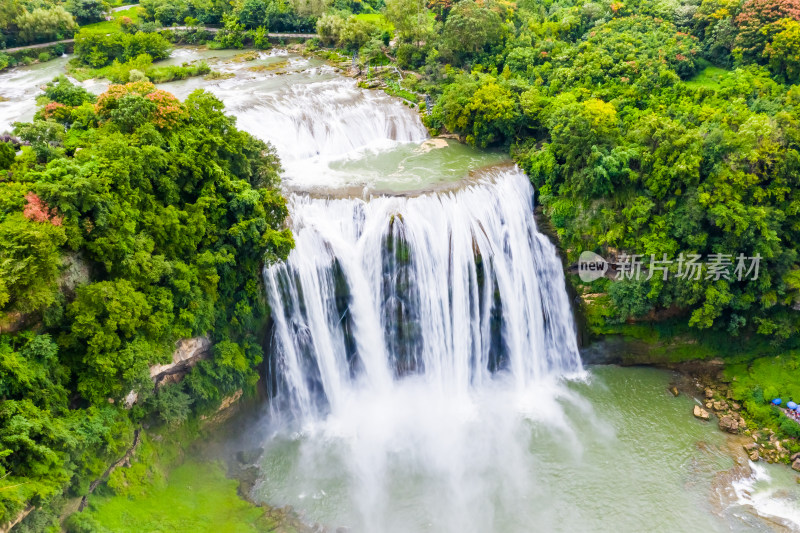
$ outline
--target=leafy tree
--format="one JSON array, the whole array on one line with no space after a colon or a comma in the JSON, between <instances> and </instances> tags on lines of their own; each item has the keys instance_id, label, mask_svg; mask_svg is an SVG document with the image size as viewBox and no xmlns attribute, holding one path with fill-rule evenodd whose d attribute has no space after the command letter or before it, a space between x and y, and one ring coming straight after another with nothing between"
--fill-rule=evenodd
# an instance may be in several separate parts
<instances>
[{"instance_id":1,"label":"leafy tree","mask_svg":"<svg viewBox=\"0 0 800 533\"><path fill-rule=\"evenodd\" d=\"M800 3L796 0L746 0L735 20L739 31L735 43L738 52L746 59L753 61L760 61L765 48L770 42L775 34L783 30L782 25L777 23L783 19L800 20Z\"/></svg>"},{"instance_id":2,"label":"leafy tree","mask_svg":"<svg viewBox=\"0 0 800 533\"><path fill-rule=\"evenodd\" d=\"M450 131L464 133L468 143L481 146L503 143L512 138L518 121L518 106L511 92L491 76L479 76L475 79L465 76L446 88L438 102L430 119L431 123L438 121Z\"/></svg>"},{"instance_id":3,"label":"leafy tree","mask_svg":"<svg viewBox=\"0 0 800 533\"><path fill-rule=\"evenodd\" d=\"M797 82L800 78L800 22L790 19L783 19L777 23L782 28L780 32L775 34L771 43L765 46L764 54L768 59L771 70L777 75L782 77L791 83Z\"/></svg>"},{"instance_id":4,"label":"leafy tree","mask_svg":"<svg viewBox=\"0 0 800 533\"><path fill-rule=\"evenodd\" d=\"M42 310L55 301L58 291L58 281L60 261L60 248L66 241L65 229L48 222L37 222L29 220L19 212L8 216L0 224L0 289L0 311L16 310L25 313Z\"/></svg>"},{"instance_id":5,"label":"leafy tree","mask_svg":"<svg viewBox=\"0 0 800 533\"><path fill-rule=\"evenodd\" d=\"M53 102L57 102L66 106L75 107L82 105L84 103L94 103L97 99L92 93L80 86L75 85L65 76L59 76L54 81L47 84L45 88L45 94L46 98Z\"/></svg>"},{"instance_id":6,"label":"leafy tree","mask_svg":"<svg viewBox=\"0 0 800 533\"><path fill-rule=\"evenodd\" d=\"M233 15L226 15L224 20L225 20L224 28L217 33L215 40L222 48L243 48L245 36L245 27L237 21Z\"/></svg>"},{"instance_id":7,"label":"leafy tree","mask_svg":"<svg viewBox=\"0 0 800 533\"><path fill-rule=\"evenodd\" d=\"M79 378L78 388L83 395L93 401L99 402L106 397L119 397L126 392L125 385L130 383L153 362L159 351L144 339L162 340L168 332L170 316L165 304L171 304L171 301L157 300L138 291L126 280L117 280L92 283L78 288L75 301L70 305L68 313L72 323L70 334L64 340L67 347L85 346L86 352L82 361L85 366Z\"/></svg>"},{"instance_id":8,"label":"leafy tree","mask_svg":"<svg viewBox=\"0 0 800 533\"><path fill-rule=\"evenodd\" d=\"M17 337L0 336L0 390L0 397L6 399L29 400L37 406L58 413L66 412L68 405L68 392L65 386L68 380L68 371L58 359L58 347L48 335L36 335L26 332Z\"/></svg>"},{"instance_id":9,"label":"leafy tree","mask_svg":"<svg viewBox=\"0 0 800 533\"><path fill-rule=\"evenodd\" d=\"M502 40L504 33L504 26L501 17L492 9L480 6L474 0L463 0L455 5L451 11L445 23L442 38L446 48L442 50L459 58L463 58L486 50L490 47L499 44Z\"/></svg>"},{"instance_id":10,"label":"leafy tree","mask_svg":"<svg viewBox=\"0 0 800 533\"><path fill-rule=\"evenodd\" d=\"M174 426L179 425L187 420L191 412L192 398L183 391L183 386L180 382L175 384L170 384L160 387L157 393L152 400L153 409L164 423L170 426Z\"/></svg>"},{"instance_id":11,"label":"leafy tree","mask_svg":"<svg viewBox=\"0 0 800 533\"><path fill-rule=\"evenodd\" d=\"M158 106L151 100L141 95L135 93L126 95L119 99L114 109L110 110L110 117L113 122L119 125L120 129L124 132L129 133L148 123Z\"/></svg>"},{"instance_id":12,"label":"leafy tree","mask_svg":"<svg viewBox=\"0 0 800 533\"><path fill-rule=\"evenodd\" d=\"M170 43L159 34L139 32L134 34L118 33L107 34L88 30L82 30L75 36L75 54L84 63L95 68L105 66L116 60L125 62L146 53L153 60L164 59L169 56L171 49Z\"/></svg>"},{"instance_id":13,"label":"leafy tree","mask_svg":"<svg viewBox=\"0 0 800 533\"><path fill-rule=\"evenodd\" d=\"M403 41L413 43L417 45L429 34L429 29L430 25L428 13L423 0L386 0L386 18L394 25L397 36Z\"/></svg>"},{"instance_id":14,"label":"leafy tree","mask_svg":"<svg viewBox=\"0 0 800 533\"><path fill-rule=\"evenodd\" d=\"M248 28L252 28L269 25L269 3L264 0L243 0L236 9L236 16L239 23Z\"/></svg>"},{"instance_id":15,"label":"leafy tree","mask_svg":"<svg viewBox=\"0 0 800 533\"><path fill-rule=\"evenodd\" d=\"M74 17L77 24L81 26L104 20L107 7L102 0L68 0L66 8Z\"/></svg>"},{"instance_id":16,"label":"leafy tree","mask_svg":"<svg viewBox=\"0 0 800 533\"><path fill-rule=\"evenodd\" d=\"M340 32L338 41L341 46L348 50L356 51L360 49L368 43L372 37L378 30L377 26L371 22L353 17L349 17L345 22Z\"/></svg>"},{"instance_id":17,"label":"leafy tree","mask_svg":"<svg viewBox=\"0 0 800 533\"><path fill-rule=\"evenodd\" d=\"M16 151L10 143L0 142L0 171L5 170L10 168L14 161L16 156Z\"/></svg>"},{"instance_id":18,"label":"leafy tree","mask_svg":"<svg viewBox=\"0 0 800 533\"><path fill-rule=\"evenodd\" d=\"M24 11L16 20L20 40L27 43L52 41L71 37L77 27L72 15L61 6L57 6L49 9L37 8L30 12Z\"/></svg>"},{"instance_id":19,"label":"leafy tree","mask_svg":"<svg viewBox=\"0 0 800 533\"><path fill-rule=\"evenodd\" d=\"M344 18L336 14L325 14L316 22L316 29L322 41L327 44L333 44L338 43L345 22Z\"/></svg>"}]
</instances>

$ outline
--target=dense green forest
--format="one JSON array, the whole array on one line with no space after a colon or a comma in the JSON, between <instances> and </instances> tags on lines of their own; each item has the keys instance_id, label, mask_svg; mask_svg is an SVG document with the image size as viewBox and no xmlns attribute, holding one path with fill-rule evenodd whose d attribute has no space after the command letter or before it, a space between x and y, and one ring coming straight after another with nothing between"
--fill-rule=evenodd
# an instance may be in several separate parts
<instances>
[{"instance_id":1,"label":"dense green forest","mask_svg":"<svg viewBox=\"0 0 800 533\"><path fill-rule=\"evenodd\" d=\"M79 26L103 20L108 6L101 0L5 0L0 6L0 48L10 47L69 38L73 35Z\"/></svg>"},{"instance_id":2,"label":"dense green forest","mask_svg":"<svg viewBox=\"0 0 800 533\"><path fill-rule=\"evenodd\" d=\"M574 260L582 250L595 250L608 257L622 252L650 257L726 254L762 257L758 280L677 278L627 279L615 283L595 282L610 295L616 320L644 317L665 308L685 315L684 321L697 329L718 328L732 335L756 333L780 340L797 336L800 314L793 308L799 300L800 273L795 245L800 239L798 130L800 91L790 83L796 81L794 42L800 3L753 0L730 4L706 0L701 3L658 2L622 3L483 4L464 1L422 17L431 21L427 31L407 19L411 9L399 9L394 27L408 29L397 48L397 60L425 73L423 89L439 95L427 124L462 134L467 142L482 146L505 144L536 186L539 201L556 229L562 245Z\"/></svg>"},{"instance_id":3,"label":"dense green forest","mask_svg":"<svg viewBox=\"0 0 800 533\"><path fill-rule=\"evenodd\" d=\"M145 419L178 425L193 412L215 409L223 397L239 389L251 390L258 377L255 368L263 356L257 336L265 321L266 310L258 274L263 263L285 258L292 245L292 235L282 227L288 211L277 188L279 164L271 147L237 129L217 98L198 90L183 102L145 82L113 86L97 98L62 78L45 89L46 101L32 123L17 125L15 136L0 144L0 317L3 331L18 332L0 337L0 523L8 520L29 503L40 506L63 492L79 496L131 443L134 425ZM155 395L148 370L151 364L171 361L174 340L209 333L215 341L212 359L200 362L181 383L161 387ZM139 393L138 403L127 411L121 406L123 397L132 389Z\"/></svg>"},{"instance_id":4,"label":"dense green forest","mask_svg":"<svg viewBox=\"0 0 800 533\"><path fill-rule=\"evenodd\" d=\"M390 82L400 95L429 94L436 104L425 120L431 129L459 133L466 142L480 146L505 146L531 178L543 207L573 261L582 250L592 250L612 259L622 254L639 255L645 270L651 258L672 260L670 276L597 282L590 290L606 294L607 320L621 322L668 314L699 330L713 328L734 336L757 334L781 342L790 340L800 327L800 264L794 244L800 240L798 184L798 130L800 91L793 83L800 80L800 3L793 0L590 2L424 2L413 0L312 2L264 0L245 0L223 5L203 0L166 1L146 0L141 3L139 29L147 30L146 24L221 24L223 28L210 44L231 48L263 43L263 31L307 31L315 25L322 43L358 53L363 65L395 64L418 74ZM144 71L163 54L168 44L144 33L110 36L80 32L76 52L87 66L119 65L111 78L128 82L130 70ZM727 276L678 277L677 258L715 254L761 258L757 279L737 280L731 264Z\"/></svg>"}]
</instances>

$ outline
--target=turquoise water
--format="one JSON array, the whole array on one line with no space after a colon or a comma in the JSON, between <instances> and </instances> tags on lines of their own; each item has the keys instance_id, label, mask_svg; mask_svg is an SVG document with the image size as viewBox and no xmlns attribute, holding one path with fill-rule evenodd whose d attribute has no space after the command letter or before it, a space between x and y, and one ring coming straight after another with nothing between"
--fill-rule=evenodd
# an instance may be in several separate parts
<instances>
[{"instance_id":1,"label":"turquoise water","mask_svg":"<svg viewBox=\"0 0 800 533\"><path fill-rule=\"evenodd\" d=\"M601 367L590 368L585 379L543 385L543 390L527 399L525 409L515 409L520 399L504 395L474 398L477 409L449 433L468 437L468 443L453 443L452 454L470 459L451 484L449 465L438 465L414 446L395 443L385 448L386 473L377 486L389 496L380 504L377 517L359 503L364 486L372 483L354 463L353 453L365 452L359 448L359 436L341 432L335 427L315 427L270 439L261 462L262 484L255 489L256 498L274 504L292 504L307 520L335 527L349 527L353 531L494 531L498 532L553 531L635 532L640 531L773 531L780 528L776 521L760 519L756 508L738 500L730 485L750 482L749 472L733 473L732 442L712 424L695 419L691 414L694 400L686 396L673 397L667 390L672 374L657 369ZM785 467L763 468L772 481L761 481L765 491L770 486L790 509L798 510L796 483ZM363 415L361 432L370 433L380 420ZM410 430L407 438L417 438L416 431ZM437 408L427 404L420 411Z\"/></svg>"}]
</instances>

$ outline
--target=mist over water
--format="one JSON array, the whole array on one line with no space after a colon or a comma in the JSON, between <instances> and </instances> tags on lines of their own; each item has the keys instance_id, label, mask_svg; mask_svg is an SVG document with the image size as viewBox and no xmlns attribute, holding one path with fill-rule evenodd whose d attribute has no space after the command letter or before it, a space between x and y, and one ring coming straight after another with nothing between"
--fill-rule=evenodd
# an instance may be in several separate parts
<instances>
[{"instance_id":1,"label":"mist over water","mask_svg":"<svg viewBox=\"0 0 800 533\"><path fill-rule=\"evenodd\" d=\"M365 194L382 177L371 170L379 167L399 183L406 168L418 168L405 156L391 169L406 146L428 153L448 154L453 147L444 143L425 151L419 119L355 88L351 80L334 80L291 88L292 100L268 99L239 123L281 123L281 133L253 128L274 143L287 163L291 222L297 244L286 263L265 268L264 277L274 323L267 377L272 399L265 425L272 428L259 464L263 476L253 496L273 504L292 504L310 521L360 532L685 531L771 531L748 503L710 494L716 474L732 466L724 435L691 419L689 398L666 401L666 375L649 372L631 376L628 369L582 369L561 263L554 246L535 229L532 188L523 173L511 166L463 168L458 186L448 174L446 157L417 183L422 190L410 195ZM319 171L312 180L296 175L306 161ZM352 198L351 182L364 185L364 193ZM286 146L286 138L302 139L303 146ZM348 169L356 179L341 179Z\"/></svg>"},{"instance_id":2,"label":"mist over water","mask_svg":"<svg viewBox=\"0 0 800 533\"><path fill-rule=\"evenodd\" d=\"M410 197L379 197L371 199L318 199L296 194L289 203L297 246L286 263L266 269L265 278L275 326L275 365L268 380L274 384L273 417L288 418L311 440L325 443L324 449L303 448L304 460L317 473L330 459L339 464L350 485L343 507L357 510L349 522L360 531L496 531L495 505L505 506L517 493L528 493L526 421L540 420L569 436L563 402L589 408L585 401L559 384L561 377L583 375L559 257L553 245L535 229L530 183L517 168L496 169L458 191ZM413 509L397 508L401 486L415 494ZM337 493L336 486L310 496Z\"/></svg>"}]
</instances>

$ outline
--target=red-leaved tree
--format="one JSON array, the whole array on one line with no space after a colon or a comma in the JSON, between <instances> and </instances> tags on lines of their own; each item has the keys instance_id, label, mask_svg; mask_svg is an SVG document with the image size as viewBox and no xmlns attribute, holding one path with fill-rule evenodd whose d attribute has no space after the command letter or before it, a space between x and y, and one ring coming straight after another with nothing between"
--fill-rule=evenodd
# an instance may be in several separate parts
<instances>
[{"instance_id":1,"label":"red-leaved tree","mask_svg":"<svg viewBox=\"0 0 800 533\"><path fill-rule=\"evenodd\" d=\"M784 19L800 20L800 0L747 0L736 18L736 24L738 28L738 33L735 43L735 48L741 52L743 58L755 61L761 61L766 45L771 42L774 35L784 28L777 22Z\"/></svg>"},{"instance_id":2,"label":"red-leaved tree","mask_svg":"<svg viewBox=\"0 0 800 533\"><path fill-rule=\"evenodd\" d=\"M30 220L37 222L48 222L56 226L61 226L62 222L62 218L58 216L56 210L52 209L33 192L29 192L25 197L27 203L23 211L23 215Z\"/></svg>"}]
</instances>

